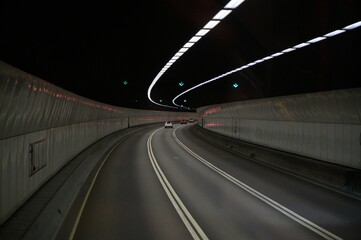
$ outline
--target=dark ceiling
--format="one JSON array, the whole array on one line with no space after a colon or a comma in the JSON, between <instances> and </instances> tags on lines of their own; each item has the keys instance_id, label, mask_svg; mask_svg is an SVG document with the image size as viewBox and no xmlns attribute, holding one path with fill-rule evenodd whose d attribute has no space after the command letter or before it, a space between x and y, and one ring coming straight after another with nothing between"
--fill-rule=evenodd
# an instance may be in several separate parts
<instances>
[{"instance_id":1,"label":"dark ceiling","mask_svg":"<svg viewBox=\"0 0 361 240\"><path fill-rule=\"evenodd\" d=\"M142 0L137 1L123 0L121 1L103 1L78 3L62 1L50 1L39 3L31 1L18 1L2 2L0 9L0 59L14 66L79 95L101 102L117 106L147 109L172 110L157 106L147 99L147 89L157 74L176 52L216 14L229 1L217 0L160 0L156 1ZM181 57L160 79L152 91L152 98L170 106L173 98L180 93L190 87L243 65L361 20L361 0L247 0L234 11ZM184 95L179 99L179 103L192 107L232 101L348 88L361 87L359 72L361 68L361 27L236 73ZM239 88L233 88L232 83L238 83ZM181 81L185 83L182 88L177 84Z\"/></svg>"}]
</instances>

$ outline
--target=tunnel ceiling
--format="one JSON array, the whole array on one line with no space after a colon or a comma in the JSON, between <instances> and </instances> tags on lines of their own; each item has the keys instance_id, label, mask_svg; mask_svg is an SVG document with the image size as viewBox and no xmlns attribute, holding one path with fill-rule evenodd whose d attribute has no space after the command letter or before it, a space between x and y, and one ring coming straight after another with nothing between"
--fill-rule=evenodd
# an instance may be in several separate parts
<instances>
[{"instance_id":1,"label":"tunnel ceiling","mask_svg":"<svg viewBox=\"0 0 361 240\"><path fill-rule=\"evenodd\" d=\"M177 51L226 5L228 1L216 0L202 0L182 1L178 0L138 1L122 0L77 3L73 1L49 1L45 3L38 3L31 1L10 1L1 4L0 13L0 60L82 96L111 105L144 109L173 110L155 105L148 100L147 93L148 87L158 73ZM188 88L244 65L314 38L344 27L361 20L361 0L332 1L296 0L246 0L174 63L158 81L152 91L151 97L156 101L170 106L174 97ZM250 99L359 87L361 83L359 75L361 63L361 27L339 35L235 73L204 86L180 97L177 102L193 108L205 105ZM181 81L184 85L178 86Z\"/></svg>"}]
</instances>

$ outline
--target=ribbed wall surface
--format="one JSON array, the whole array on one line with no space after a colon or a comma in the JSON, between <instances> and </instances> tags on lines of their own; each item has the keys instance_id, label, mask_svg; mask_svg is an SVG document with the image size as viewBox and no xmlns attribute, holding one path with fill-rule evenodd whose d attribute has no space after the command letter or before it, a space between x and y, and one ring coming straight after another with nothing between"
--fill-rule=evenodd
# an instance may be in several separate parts
<instances>
[{"instance_id":1,"label":"ribbed wall surface","mask_svg":"<svg viewBox=\"0 0 361 240\"><path fill-rule=\"evenodd\" d=\"M6 220L12 213L52 176L67 163L88 146L101 138L114 132L128 127L147 123L162 122L169 120L179 120L185 118L194 118L195 114L189 113L150 111L122 108L106 105L81 97L57 87L38 78L23 72L0 61L0 175L0 224Z\"/></svg>"},{"instance_id":2,"label":"ribbed wall surface","mask_svg":"<svg viewBox=\"0 0 361 240\"><path fill-rule=\"evenodd\" d=\"M335 91L273 98L230 103L203 107L198 110L199 117L203 119L202 126L208 129L230 137L281 150L321 160L354 168L361 169L361 88Z\"/></svg>"}]
</instances>

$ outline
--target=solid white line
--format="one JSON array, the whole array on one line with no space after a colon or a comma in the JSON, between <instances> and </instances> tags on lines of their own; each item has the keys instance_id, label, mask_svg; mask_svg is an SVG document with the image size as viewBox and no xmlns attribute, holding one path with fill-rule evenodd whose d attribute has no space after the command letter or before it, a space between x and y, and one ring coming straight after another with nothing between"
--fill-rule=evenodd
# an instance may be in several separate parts
<instances>
[{"instance_id":1,"label":"solid white line","mask_svg":"<svg viewBox=\"0 0 361 240\"><path fill-rule=\"evenodd\" d=\"M98 170L92 181L91 185L88 190L86 194L85 198L81 206L80 210L78 214L75 222L72 229L71 233L69 237L69 240L71 240L73 239L79 223L81 216L86 204L91 191L94 185L99 173L109 156L115 149L124 139L124 138L118 142L110 151L105 158Z\"/></svg>"},{"instance_id":2,"label":"solid white line","mask_svg":"<svg viewBox=\"0 0 361 240\"><path fill-rule=\"evenodd\" d=\"M343 239L336 235L317 225L294 212L275 201L259 192L242 182L213 165L195 153L186 146L177 138L176 133L177 127L172 133L173 137L178 144L185 150L201 162L213 170L233 183L254 196L272 207L305 227L318 234L324 238L329 240L333 240L337 239L338 240Z\"/></svg>"},{"instance_id":3,"label":"solid white line","mask_svg":"<svg viewBox=\"0 0 361 240\"><path fill-rule=\"evenodd\" d=\"M181 200L176 193L166 177L160 167L153 152L152 146L152 139L155 134L163 128L159 128L152 133L149 137L147 141L147 148L149 157L153 168L161 184L172 204L193 238L194 239L208 239L208 238L200 227L189 212Z\"/></svg>"}]
</instances>

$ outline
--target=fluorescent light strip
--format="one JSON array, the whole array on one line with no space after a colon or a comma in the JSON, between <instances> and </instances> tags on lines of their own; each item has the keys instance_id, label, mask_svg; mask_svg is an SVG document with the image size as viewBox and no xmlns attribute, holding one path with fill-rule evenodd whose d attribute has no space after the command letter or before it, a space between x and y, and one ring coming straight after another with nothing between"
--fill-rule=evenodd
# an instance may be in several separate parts
<instances>
[{"instance_id":1,"label":"fluorescent light strip","mask_svg":"<svg viewBox=\"0 0 361 240\"><path fill-rule=\"evenodd\" d=\"M361 21L354 23L343 28L343 29L347 30L351 30L361 26Z\"/></svg>"},{"instance_id":2,"label":"fluorescent light strip","mask_svg":"<svg viewBox=\"0 0 361 240\"><path fill-rule=\"evenodd\" d=\"M182 48L177 52L182 53L186 52L189 48Z\"/></svg>"},{"instance_id":3,"label":"fluorescent light strip","mask_svg":"<svg viewBox=\"0 0 361 240\"><path fill-rule=\"evenodd\" d=\"M262 59L261 59L254 62L257 64L260 63L266 60Z\"/></svg>"},{"instance_id":4,"label":"fluorescent light strip","mask_svg":"<svg viewBox=\"0 0 361 240\"><path fill-rule=\"evenodd\" d=\"M221 10L213 17L213 20L223 20L227 15L231 13L232 10L223 10L225 9Z\"/></svg>"},{"instance_id":5,"label":"fluorescent light strip","mask_svg":"<svg viewBox=\"0 0 361 240\"><path fill-rule=\"evenodd\" d=\"M198 36L196 36L192 37L189 41L189 43L195 43L197 42L202 38Z\"/></svg>"},{"instance_id":6,"label":"fluorescent light strip","mask_svg":"<svg viewBox=\"0 0 361 240\"><path fill-rule=\"evenodd\" d=\"M269 57L264 57L263 60L265 61L269 60L273 58L272 56L267 56Z\"/></svg>"},{"instance_id":7,"label":"fluorescent light strip","mask_svg":"<svg viewBox=\"0 0 361 240\"><path fill-rule=\"evenodd\" d=\"M297 49L294 48L289 48L282 51L284 53L288 53L293 51Z\"/></svg>"},{"instance_id":8,"label":"fluorescent light strip","mask_svg":"<svg viewBox=\"0 0 361 240\"><path fill-rule=\"evenodd\" d=\"M318 37L313 39L308 41L308 43L315 43L321 41L325 39L325 37Z\"/></svg>"},{"instance_id":9,"label":"fluorescent light strip","mask_svg":"<svg viewBox=\"0 0 361 240\"><path fill-rule=\"evenodd\" d=\"M345 32L347 30L336 30L334 31L329 33L323 36L326 37L332 37L340 34Z\"/></svg>"},{"instance_id":10,"label":"fluorescent light strip","mask_svg":"<svg viewBox=\"0 0 361 240\"><path fill-rule=\"evenodd\" d=\"M203 37L205 35L211 30L208 29L202 29L195 35L198 36Z\"/></svg>"},{"instance_id":11,"label":"fluorescent light strip","mask_svg":"<svg viewBox=\"0 0 361 240\"><path fill-rule=\"evenodd\" d=\"M148 98L150 101L157 105L174 108L176 107L160 104L152 99L151 96L151 92L156 83L159 79L171 65L191 47L205 35L213 28L223 19L233 11L228 9L234 9L240 5L244 0L231 0L231 1L227 3L227 5L214 16L212 20L211 20L194 36L176 53L166 65L157 75L153 80L149 87L147 92Z\"/></svg>"},{"instance_id":12,"label":"fluorescent light strip","mask_svg":"<svg viewBox=\"0 0 361 240\"><path fill-rule=\"evenodd\" d=\"M239 71L241 71L247 68L258 64L285 54L302 48L324 40L331 37L341 34L347 31L352 30L361 26L361 21L360 21L353 24L347 26L340 30L336 30L332 32L326 34L321 37L318 37L310 40L304 43L299 44L291 48L288 48L284 50L279 52L255 61L225 73L206 81L192 87L186 90L175 97L172 101L172 102L175 106L182 107L174 102L183 95L195 89L212 82Z\"/></svg>"},{"instance_id":13,"label":"fluorescent light strip","mask_svg":"<svg viewBox=\"0 0 361 240\"><path fill-rule=\"evenodd\" d=\"M215 27L220 21L218 20L212 20L208 22L203 28L204 29L211 29Z\"/></svg>"},{"instance_id":14,"label":"fluorescent light strip","mask_svg":"<svg viewBox=\"0 0 361 240\"><path fill-rule=\"evenodd\" d=\"M223 8L229 9L233 9L237 8L240 4L244 2L246 0L232 0Z\"/></svg>"},{"instance_id":15,"label":"fluorescent light strip","mask_svg":"<svg viewBox=\"0 0 361 240\"><path fill-rule=\"evenodd\" d=\"M302 43L300 44L299 44L293 47L293 48L298 49L305 47L311 44L309 43Z\"/></svg>"},{"instance_id":16,"label":"fluorescent light strip","mask_svg":"<svg viewBox=\"0 0 361 240\"><path fill-rule=\"evenodd\" d=\"M279 53L272 54L271 57L275 58L284 54L283 52L277 52Z\"/></svg>"},{"instance_id":17,"label":"fluorescent light strip","mask_svg":"<svg viewBox=\"0 0 361 240\"><path fill-rule=\"evenodd\" d=\"M187 43L182 47L187 48L193 47L192 46L196 43L187 42L189 43Z\"/></svg>"},{"instance_id":18,"label":"fluorescent light strip","mask_svg":"<svg viewBox=\"0 0 361 240\"><path fill-rule=\"evenodd\" d=\"M243 67L240 67L234 70L240 71L249 67L245 66L241 66Z\"/></svg>"}]
</instances>

